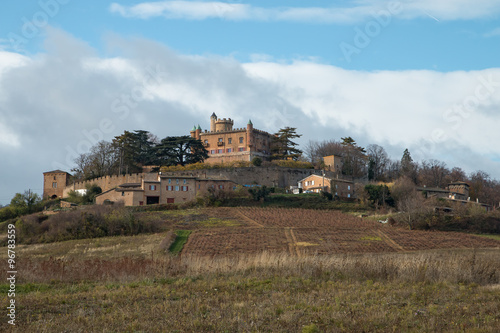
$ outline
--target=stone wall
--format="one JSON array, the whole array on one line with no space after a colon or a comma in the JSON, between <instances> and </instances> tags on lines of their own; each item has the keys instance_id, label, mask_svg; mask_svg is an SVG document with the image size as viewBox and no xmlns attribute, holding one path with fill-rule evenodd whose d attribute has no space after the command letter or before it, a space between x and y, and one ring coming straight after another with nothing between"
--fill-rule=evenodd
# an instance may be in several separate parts
<instances>
[{"instance_id":1,"label":"stone wall","mask_svg":"<svg viewBox=\"0 0 500 333\"><path fill-rule=\"evenodd\" d=\"M95 184L101 188L103 192L107 191L120 185L126 183L141 183L143 179L148 180L157 180L157 173L134 173L136 174L114 175L101 177L86 181L82 182L77 182L73 184L69 184L64 190L63 197L67 197L69 192L73 190L85 189L87 184Z\"/></svg>"},{"instance_id":2,"label":"stone wall","mask_svg":"<svg viewBox=\"0 0 500 333\"><path fill-rule=\"evenodd\" d=\"M278 167L249 167L247 168L238 168L212 169L181 171L169 172L163 173L164 176L191 176L203 178L216 178L227 179L241 185L251 185L255 184L278 187L287 188L291 185L296 186L298 181L312 174L321 174L321 170L307 169L284 168Z\"/></svg>"}]
</instances>

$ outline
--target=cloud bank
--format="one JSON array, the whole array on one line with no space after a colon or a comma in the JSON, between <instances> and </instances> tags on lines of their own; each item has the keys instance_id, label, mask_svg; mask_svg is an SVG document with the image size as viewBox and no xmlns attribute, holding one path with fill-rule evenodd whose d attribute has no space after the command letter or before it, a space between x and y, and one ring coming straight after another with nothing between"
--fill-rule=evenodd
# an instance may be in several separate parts
<instances>
[{"instance_id":1,"label":"cloud bank","mask_svg":"<svg viewBox=\"0 0 500 333\"><path fill-rule=\"evenodd\" d=\"M42 172L58 168L70 171L74 158L100 139L109 140L127 130L145 129L161 137L188 134L194 124L208 128L210 113L215 112L218 116L234 118L236 127L243 127L250 117L257 129L274 132L285 126L297 127L303 145L309 140L339 139L343 136L352 136L362 147L374 142L386 147L394 158L400 158L403 150L408 147L415 159L437 159L445 161L449 167L462 166L468 171L483 169L499 179L500 135L497 126L500 120L500 68L466 72L461 71L444 73L433 71L380 71L372 72L354 71L310 61L275 62L268 60L242 64L231 58L179 54L160 44L142 39L126 39L119 36L109 36L106 41L109 54L102 56L85 43L60 30L49 28L45 45L46 52L27 57L13 52L0 52L0 168L3 174L0 185L0 202L5 205L15 193L30 188L41 192Z\"/></svg>"},{"instance_id":2,"label":"cloud bank","mask_svg":"<svg viewBox=\"0 0 500 333\"><path fill-rule=\"evenodd\" d=\"M465 0L410 0L394 1L372 0L363 0L359 1L353 1L351 6L337 7L258 7L248 4L208 1L169 1L143 2L129 7L115 2L110 5L110 11L127 18L149 19L156 17L162 17L168 19L182 19L191 20L220 19L234 21L276 21L299 22L310 22L328 24L344 24L359 23L382 13L397 14L399 19L406 19L429 18L448 21L455 20L471 20L481 18L493 18L498 16L500 9L496 0L479 0L475 1Z\"/></svg>"}]
</instances>

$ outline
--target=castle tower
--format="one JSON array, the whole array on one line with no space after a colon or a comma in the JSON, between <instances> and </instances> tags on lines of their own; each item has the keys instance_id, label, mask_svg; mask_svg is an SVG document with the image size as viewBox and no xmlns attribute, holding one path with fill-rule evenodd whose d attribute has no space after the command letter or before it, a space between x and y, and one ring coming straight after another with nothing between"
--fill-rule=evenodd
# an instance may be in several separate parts
<instances>
[{"instance_id":1,"label":"castle tower","mask_svg":"<svg viewBox=\"0 0 500 333\"><path fill-rule=\"evenodd\" d=\"M217 117L215 113L215 112L211 115L210 120L210 132L215 132L216 130L216 125Z\"/></svg>"},{"instance_id":2,"label":"castle tower","mask_svg":"<svg viewBox=\"0 0 500 333\"><path fill-rule=\"evenodd\" d=\"M192 138L196 138L196 126L194 126L192 130L191 129L190 134Z\"/></svg>"},{"instance_id":3,"label":"castle tower","mask_svg":"<svg viewBox=\"0 0 500 333\"><path fill-rule=\"evenodd\" d=\"M231 131L234 123L230 118L227 119L225 118L221 119L218 119L215 124L215 128L216 132Z\"/></svg>"},{"instance_id":4,"label":"castle tower","mask_svg":"<svg viewBox=\"0 0 500 333\"><path fill-rule=\"evenodd\" d=\"M250 119L247 124L247 129L246 133L247 137L247 146L249 147L249 151L252 151L253 143L253 124Z\"/></svg>"},{"instance_id":5,"label":"castle tower","mask_svg":"<svg viewBox=\"0 0 500 333\"><path fill-rule=\"evenodd\" d=\"M58 170L43 173L44 179L43 194L43 198L46 199L48 198L53 199L62 198L65 187L67 186L69 182L70 174L64 171Z\"/></svg>"}]
</instances>

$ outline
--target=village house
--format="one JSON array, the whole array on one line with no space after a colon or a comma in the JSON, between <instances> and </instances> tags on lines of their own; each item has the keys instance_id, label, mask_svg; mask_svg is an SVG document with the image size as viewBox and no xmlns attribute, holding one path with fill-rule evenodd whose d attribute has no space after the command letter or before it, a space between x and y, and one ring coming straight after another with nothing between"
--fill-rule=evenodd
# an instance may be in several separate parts
<instances>
[{"instance_id":1,"label":"village house","mask_svg":"<svg viewBox=\"0 0 500 333\"><path fill-rule=\"evenodd\" d=\"M194 200L197 196L204 195L211 189L221 191L232 191L236 189L237 184L229 180L221 179L201 178L189 176L167 176L160 173L155 180L148 179L144 179L139 183L125 183L102 193L96 197L96 204L116 203L121 202L126 206L138 206L156 204L175 204L182 203Z\"/></svg>"},{"instance_id":2,"label":"village house","mask_svg":"<svg viewBox=\"0 0 500 333\"><path fill-rule=\"evenodd\" d=\"M319 175L312 174L298 182L298 189L302 189L302 192L308 193L309 192L320 193L321 191L330 193L341 198L355 198L354 183L352 180L348 180L342 179L337 176L336 178Z\"/></svg>"},{"instance_id":3,"label":"village house","mask_svg":"<svg viewBox=\"0 0 500 333\"><path fill-rule=\"evenodd\" d=\"M210 118L210 131L206 130L202 131L200 125L196 126L190 131L191 137L201 140L208 153L209 158L204 161L209 164L222 163L227 163L239 161L246 161L250 162L254 157L258 157L264 160L268 160L271 155L271 144L273 135L260 130L254 129L250 119L246 128L233 128L233 120L224 118L219 119L214 112Z\"/></svg>"},{"instance_id":4,"label":"village house","mask_svg":"<svg viewBox=\"0 0 500 333\"><path fill-rule=\"evenodd\" d=\"M487 211L494 209L491 205L480 203L478 200L474 201L470 201L469 193L470 189L469 185L465 182L460 181L456 181L449 184L447 188L429 187L424 186L422 187L417 187L417 191L421 192L426 198L433 198L431 197L439 198L463 204L474 204L479 205Z\"/></svg>"}]
</instances>

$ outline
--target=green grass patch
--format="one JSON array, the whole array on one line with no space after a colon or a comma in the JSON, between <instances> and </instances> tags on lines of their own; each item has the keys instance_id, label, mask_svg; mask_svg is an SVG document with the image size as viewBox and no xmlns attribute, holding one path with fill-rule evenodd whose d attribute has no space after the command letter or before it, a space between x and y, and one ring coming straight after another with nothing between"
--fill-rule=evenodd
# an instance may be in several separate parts
<instances>
[{"instance_id":1,"label":"green grass patch","mask_svg":"<svg viewBox=\"0 0 500 333\"><path fill-rule=\"evenodd\" d=\"M198 225L205 227L234 227L242 225L239 221L227 219L223 219L214 217L210 217L210 218L198 222Z\"/></svg>"},{"instance_id":2,"label":"green grass patch","mask_svg":"<svg viewBox=\"0 0 500 333\"><path fill-rule=\"evenodd\" d=\"M484 234L475 234L478 236L489 238L500 241L500 235Z\"/></svg>"},{"instance_id":3,"label":"green grass patch","mask_svg":"<svg viewBox=\"0 0 500 333\"><path fill-rule=\"evenodd\" d=\"M360 239L360 240L365 241L382 241L382 238L381 237L373 236L365 236L361 238Z\"/></svg>"},{"instance_id":4,"label":"green grass patch","mask_svg":"<svg viewBox=\"0 0 500 333\"><path fill-rule=\"evenodd\" d=\"M169 250L170 253L176 255L180 253L182 251L183 247L187 241L189 236L190 235L192 231L190 230L178 230L174 233L176 233L176 238L175 240L170 247Z\"/></svg>"}]
</instances>

